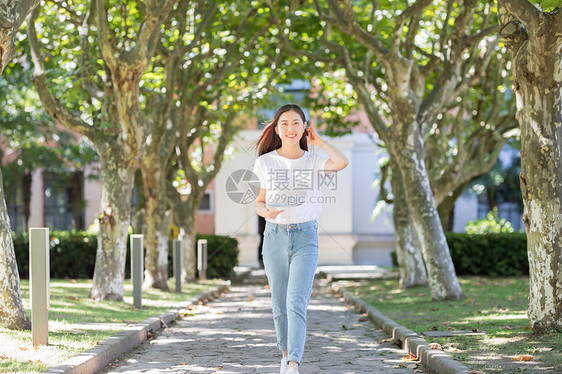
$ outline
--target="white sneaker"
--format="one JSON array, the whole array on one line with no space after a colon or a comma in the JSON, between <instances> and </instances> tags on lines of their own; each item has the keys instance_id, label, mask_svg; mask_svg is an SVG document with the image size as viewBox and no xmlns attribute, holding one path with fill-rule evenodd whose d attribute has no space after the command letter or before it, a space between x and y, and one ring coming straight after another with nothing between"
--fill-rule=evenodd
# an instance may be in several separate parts
<instances>
[{"instance_id":1,"label":"white sneaker","mask_svg":"<svg viewBox=\"0 0 562 374\"><path fill-rule=\"evenodd\" d=\"M287 369L287 362L286 357L284 357L281 359L281 363L280 374L285 374Z\"/></svg>"},{"instance_id":2,"label":"white sneaker","mask_svg":"<svg viewBox=\"0 0 562 374\"><path fill-rule=\"evenodd\" d=\"M287 367L287 371L286 369L285 374L299 374L298 369L298 365L294 365L294 366Z\"/></svg>"}]
</instances>

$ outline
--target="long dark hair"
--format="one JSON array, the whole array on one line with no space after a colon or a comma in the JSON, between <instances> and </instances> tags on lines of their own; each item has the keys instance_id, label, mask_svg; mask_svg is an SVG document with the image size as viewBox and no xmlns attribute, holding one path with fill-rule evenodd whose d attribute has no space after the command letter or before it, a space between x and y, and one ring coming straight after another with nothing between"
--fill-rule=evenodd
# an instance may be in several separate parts
<instances>
[{"instance_id":1,"label":"long dark hair","mask_svg":"<svg viewBox=\"0 0 562 374\"><path fill-rule=\"evenodd\" d=\"M280 117L283 113L291 111L295 112L300 115L303 122L306 122L305 114L301 107L295 104L286 104L278 109L272 121L266 125L261 135L256 144L256 148L258 148L258 157L281 147L282 143L280 137L276 134L274 130L278 123ZM308 144L305 130L300 140L300 148L308 152Z\"/></svg>"}]
</instances>

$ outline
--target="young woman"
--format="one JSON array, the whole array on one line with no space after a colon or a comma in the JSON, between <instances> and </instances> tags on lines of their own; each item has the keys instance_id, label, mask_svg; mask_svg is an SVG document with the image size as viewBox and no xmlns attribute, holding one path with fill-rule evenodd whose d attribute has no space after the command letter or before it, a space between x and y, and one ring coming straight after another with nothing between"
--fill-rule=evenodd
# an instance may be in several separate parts
<instances>
[{"instance_id":1,"label":"young woman","mask_svg":"<svg viewBox=\"0 0 562 374\"><path fill-rule=\"evenodd\" d=\"M303 110L298 105L288 104L278 110L272 122L267 125L257 143L259 156L255 162L253 171L259 179L260 187L255 206L255 212L266 219L263 248L263 260L271 292L273 313L278 347L282 352L281 373L298 374L298 368L301 363L304 348L306 332L306 315L318 259L317 221L321 211L321 194L320 185L326 178L325 173L332 173L343 169L348 165L348 161L342 153L321 139L314 129L308 128ZM308 153L308 143L323 149L330 157Z\"/></svg>"}]
</instances>

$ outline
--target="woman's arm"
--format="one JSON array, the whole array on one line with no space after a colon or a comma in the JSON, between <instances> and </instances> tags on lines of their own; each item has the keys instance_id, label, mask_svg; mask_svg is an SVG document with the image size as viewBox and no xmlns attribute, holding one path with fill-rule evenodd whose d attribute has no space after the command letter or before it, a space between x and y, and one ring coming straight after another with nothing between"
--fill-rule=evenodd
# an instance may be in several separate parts
<instances>
[{"instance_id":1,"label":"woman's arm","mask_svg":"<svg viewBox=\"0 0 562 374\"><path fill-rule=\"evenodd\" d=\"M321 139L312 127L307 129L308 135L308 140L311 145L317 146L325 150L330 158L326 163L324 169L325 172L335 172L343 169L350 163L344 154L333 146Z\"/></svg>"},{"instance_id":2,"label":"woman's arm","mask_svg":"<svg viewBox=\"0 0 562 374\"><path fill-rule=\"evenodd\" d=\"M259 189L259 194L258 192L255 204L255 212L259 215L265 218L271 219L275 219L283 210L278 211L276 210L269 210L266 206L265 202L266 194L266 190L264 189Z\"/></svg>"}]
</instances>

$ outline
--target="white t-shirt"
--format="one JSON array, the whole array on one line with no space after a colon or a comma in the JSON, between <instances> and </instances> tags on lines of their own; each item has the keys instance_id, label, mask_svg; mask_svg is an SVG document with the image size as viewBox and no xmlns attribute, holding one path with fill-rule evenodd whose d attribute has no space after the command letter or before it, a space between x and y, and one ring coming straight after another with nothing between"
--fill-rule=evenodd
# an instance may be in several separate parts
<instances>
[{"instance_id":1,"label":"white t-shirt","mask_svg":"<svg viewBox=\"0 0 562 374\"><path fill-rule=\"evenodd\" d=\"M256 186L266 190L266 207L275 210L284 210L274 219L265 219L271 222L284 224L305 222L319 219L321 211L322 197L321 186L325 178L324 167L329 157L318 154L312 154L307 151L299 159L289 159L280 155L276 149L257 158L252 170L259 180L259 186L255 182Z\"/></svg>"}]
</instances>

